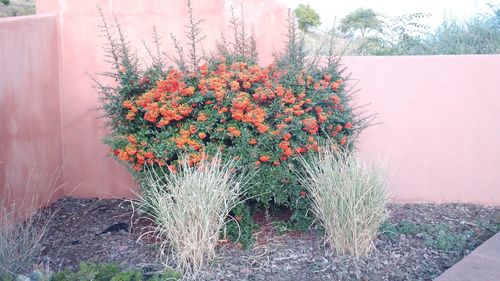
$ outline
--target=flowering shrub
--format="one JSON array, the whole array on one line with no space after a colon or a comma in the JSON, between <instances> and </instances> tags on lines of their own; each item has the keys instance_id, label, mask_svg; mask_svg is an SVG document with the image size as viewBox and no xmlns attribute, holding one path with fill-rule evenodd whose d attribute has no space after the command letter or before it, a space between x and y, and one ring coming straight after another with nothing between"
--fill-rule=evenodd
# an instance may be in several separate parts
<instances>
[{"instance_id":1,"label":"flowering shrub","mask_svg":"<svg viewBox=\"0 0 500 281\"><path fill-rule=\"evenodd\" d=\"M184 72L174 69L168 70L165 78L157 81L155 87L142 94L123 101L123 125L128 128L127 132L115 136L112 145L114 155L138 172L142 171L145 164L165 166L172 172L176 172L180 155L185 153L189 155L190 164L194 165L207 156L220 150L227 157L239 160L239 165L259 169L258 178L248 195L263 203L290 204L301 192L287 186L291 182L288 162L296 156L318 149L318 142L329 137L335 140L341 145L346 145L353 130L353 119L350 108L343 93L343 80L336 73L312 72L301 72L291 81L282 82L282 78L286 71L273 65L265 67L238 62L229 65L223 60L202 65L196 72ZM142 77L139 81L148 81L149 77Z\"/></svg>"},{"instance_id":2,"label":"flowering shrub","mask_svg":"<svg viewBox=\"0 0 500 281\"><path fill-rule=\"evenodd\" d=\"M182 50L175 41L178 52L177 67L165 68L159 52L157 56L152 55L153 64L144 71L140 71L135 59L130 57L126 41L118 27L119 38L114 40L105 21L104 26L110 45L108 55L113 58L115 71L107 74L120 82L117 87L99 86L104 111L110 122L112 132L106 139L114 156L129 167L140 182L145 165L166 169L172 173L176 173L183 155L188 155L189 165L195 165L203 159L220 151L226 160L238 160L238 167L257 171L245 195L262 206L287 206L295 212L292 219L305 219L308 206L306 191L298 182L293 172L297 156L317 152L320 144L328 139L342 146L349 146L366 123L366 119L357 116L351 105L352 95L347 88L336 61L330 55L323 67L313 62L308 65L302 43L298 41L294 20L290 21L287 49L273 64L263 67L256 64L254 36L247 38L242 25L233 18L236 41L232 52L224 47L219 49L219 54L200 63L201 59L197 56L196 45L199 41L199 22L190 19L190 68L184 59Z\"/></svg>"}]
</instances>

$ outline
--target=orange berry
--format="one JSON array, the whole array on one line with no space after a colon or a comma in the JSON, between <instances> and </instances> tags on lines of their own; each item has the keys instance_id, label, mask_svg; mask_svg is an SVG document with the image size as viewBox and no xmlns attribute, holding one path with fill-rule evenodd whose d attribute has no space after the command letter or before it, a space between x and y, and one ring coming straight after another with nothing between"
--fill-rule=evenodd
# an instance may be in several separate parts
<instances>
[{"instance_id":1,"label":"orange berry","mask_svg":"<svg viewBox=\"0 0 500 281\"><path fill-rule=\"evenodd\" d=\"M335 82L334 82L331 84L332 90L336 92L339 88L340 87L339 83Z\"/></svg>"},{"instance_id":2,"label":"orange berry","mask_svg":"<svg viewBox=\"0 0 500 281\"><path fill-rule=\"evenodd\" d=\"M260 156L259 159L261 162L268 162L270 158L271 157L264 155L266 156Z\"/></svg>"},{"instance_id":3,"label":"orange berry","mask_svg":"<svg viewBox=\"0 0 500 281\"><path fill-rule=\"evenodd\" d=\"M168 165L168 169L170 172L175 174L177 171L176 166L174 165Z\"/></svg>"},{"instance_id":4,"label":"orange berry","mask_svg":"<svg viewBox=\"0 0 500 281\"><path fill-rule=\"evenodd\" d=\"M343 136L341 140L341 145L345 145L347 141L347 136Z\"/></svg>"},{"instance_id":5,"label":"orange berry","mask_svg":"<svg viewBox=\"0 0 500 281\"><path fill-rule=\"evenodd\" d=\"M128 141L133 144L136 144L137 142L137 140L135 136L133 135L129 135L128 137Z\"/></svg>"},{"instance_id":6,"label":"orange berry","mask_svg":"<svg viewBox=\"0 0 500 281\"><path fill-rule=\"evenodd\" d=\"M230 84L231 90L234 91L238 91L240 88L239 82L235 81L232 81Z\"/></svg>"}]
</instances>

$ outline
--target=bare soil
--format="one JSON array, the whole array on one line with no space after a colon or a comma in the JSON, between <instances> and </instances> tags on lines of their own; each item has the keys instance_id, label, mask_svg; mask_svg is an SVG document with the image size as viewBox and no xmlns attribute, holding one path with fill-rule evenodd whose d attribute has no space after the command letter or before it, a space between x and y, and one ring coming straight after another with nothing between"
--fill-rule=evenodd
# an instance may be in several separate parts
<instances>
[{"instance_id":1,"label":"bare soil","mask_svg":"<svg viewBox=\"0 0 500 281\"><path fill-rule=\"evenodd\" d=\"M391 204L389 208L390 216L375 240L376 249L368 256L357 260L352 257L335 255L322 246L321 236L317 231L280 233L271 219L261 221L256 243L250 250L243 250L230 246L221 246L218 251L219 255L202 274L201 280L285 280L289 281L318 280L431 280L458 261L465 255L500 230L500 207L490 207L467 204ZM40 260L57 270L66 268L75 269L80 261L115 263L125 268L141 268L146 274L161 270L162 266L158 260L154 245L150 241L138 239L147 224L133 216L133 209L130 203L115 199L109 200L64 198L40 212L42 216L54 215L44 242L44 250Z\"/></svg>"}]
</instances>

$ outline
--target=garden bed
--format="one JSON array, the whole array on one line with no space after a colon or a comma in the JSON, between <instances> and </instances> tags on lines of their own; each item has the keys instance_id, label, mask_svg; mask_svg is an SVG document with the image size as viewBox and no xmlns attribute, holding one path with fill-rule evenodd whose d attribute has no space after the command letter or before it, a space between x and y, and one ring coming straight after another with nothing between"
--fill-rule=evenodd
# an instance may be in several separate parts
<instances>
[{"instance_id":1,"label":"garden bed","mask_svg":"<svg viewBox=\"0 0 500 281\"><path fill-rule=\"evenodd\" d=\"M390 204L390 218L381 228L381 232L375 240L376 250L367 257L357 260L351 257L342 257L328 252L321 245L320 235L313 231L304 232L288 231L271 219L261 221L256 243L248 250L243 250L230 246L221 246L217 260L212 261L210 267L204 271L202 280L430 280L437 276L494 234L500 229L500 208L465 204ZM125 268L140 268L147 273L159 271L163 268L157 261L157 254L153 245L144 241L136 242L146 224L132 217L133 210L130 204L119 200L106 200L65 198L56 202L50 207L43 211L43 215L54 214L47 236L44 240L44 249L41 261L50 263L52 268L58 269L69 268L74 270L80 261L115 263ZM115 229L105 232L113 224Z\"/></svg>"}]
</instances>

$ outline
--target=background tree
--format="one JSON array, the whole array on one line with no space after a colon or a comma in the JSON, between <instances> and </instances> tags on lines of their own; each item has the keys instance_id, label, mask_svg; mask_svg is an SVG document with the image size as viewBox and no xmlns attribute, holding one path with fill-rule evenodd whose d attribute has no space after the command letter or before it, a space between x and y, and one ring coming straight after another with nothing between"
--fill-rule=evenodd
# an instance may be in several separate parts
<instances>
[{"instance_id":1,"label":"background tree","mask_svg":"<svg viewBox=\"0 0 500 281\"><path fill-rule=\"evenodd\" d=\"M415 55L428 53L427 47L424 40L429 36L429 26L423 23L429 15L422 13L412 13L399 16L390 16L378 15L381 22L381 29L378 35L379 38L382 43L379 49L374 49L372 55L406 55L410 54Z\"/></svg>"},{"instance_id":2,"label":"background tree","mask_svg":"<svg viewBox=\"0 0 500 281\"><path fill-rule=\"evenodd\" d=\"M299 4L299 5L295 10L295 15L297 18L300 30L307 31L312 27L315 27L321 24L319 15L315 10L310 7L310 5Z\"/></svg>"},{"instance_id":3,"label":"background tree","mask_svg":"<svg viewBox=\"0 0 500 281\"><path fill-rule=\"evenodd\" d=\"M400 55L483 54L500 54L500 6L490 5L491 11L479 14L467 19L459 19L452 17L446 17L436 29L432 29L425 23L430 15L417 12L398 16L388 16L377 13L369 9L357 9L341 20L339 25L326 34L320 32L306 33L305 38L308 49L325 55L327 51L323 46L325 42L334 41L335 50L336 54L355 55Z\"/></svg>"},{"instance_id":4,"label":"background tree","mask_svg":"<svg viewBox=\"0 0 500 281\"><path fill-rule=\"evenodd\" d=\"M0 18L6 17L23 16L28 15L32 15L36 13L35 0L0 0Z\"/></svg>"},{"instance_id":5,"label":"background tree","mask_svg":"<svg viewBox=\"0 0 500 281\"><path fill-rule=\"evenodd\" d=\"M368 31L373 30L379 31L381 28L381 21L377 18L377 14L371 9L359 8L349 14L344 18L340 22L340 28L342 32L347 33L352 33L356 31L359 31L361 35L361 38L364 38Z\"/></svg>"},{"instance_id":6,"label":"background tree","mask_svg":"<svg viewBox=\"0 0 500 281\"><path fill-rule=\"evenodd\" d=\"M427 38L426 43L430 50L430 54L496 54L500 53L500 7L489 6L492 8L491 13L477 15L465 21L460 21L455 18L448 17L439 25L435 33Z\"/></svg>"}]
</instances>

